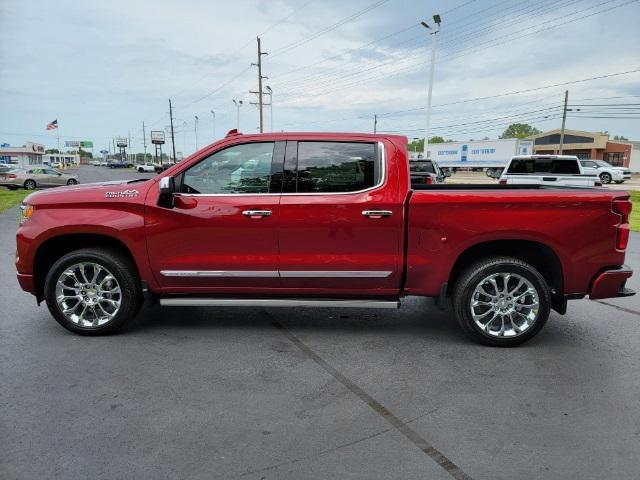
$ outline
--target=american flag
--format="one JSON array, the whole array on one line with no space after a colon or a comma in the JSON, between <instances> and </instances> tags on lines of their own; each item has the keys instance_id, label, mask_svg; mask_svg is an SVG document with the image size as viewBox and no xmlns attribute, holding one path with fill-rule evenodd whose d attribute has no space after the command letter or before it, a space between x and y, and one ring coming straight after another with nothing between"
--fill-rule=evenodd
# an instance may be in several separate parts
<instances>
[{"instance_id":1,"label":"american flag","mask_svg":"<svg viewBox=\"0 0 640 480\"><path fill-rule=\"evenodd\" d=\"M49 130L57 129L58 127L58 123L57 119L56 119L48 124L47 123L46 129Z\"/></svg>"}]
</instances>

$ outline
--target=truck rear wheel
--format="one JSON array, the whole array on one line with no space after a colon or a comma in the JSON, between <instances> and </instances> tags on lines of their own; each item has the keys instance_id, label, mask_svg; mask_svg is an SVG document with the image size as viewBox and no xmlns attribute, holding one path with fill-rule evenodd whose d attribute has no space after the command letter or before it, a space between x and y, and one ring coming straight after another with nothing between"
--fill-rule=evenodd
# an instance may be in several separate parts
<instances>
[{"instance_id":1,"label":"truck rear wheel","mask_svg":"<svg viewBox=\"0 0 640 480\"><path fill-rule=\"evenodd\" d=\"M45 280L44 290L46 303L51 313L58 323L69 330L84 335L101 335L113 333L131 322L141 307L143 298L139 279L135 268L128 259L115 250L99 248L87 248L70 252L58 260L50 269Z\"/></svg>"},{"instance_id":2,"label":"truck rear wheel","mask_svg":"<svg viewBox=\"0 0 640 480\"><path fill-rule=\"evenodd\" d=\"M521 344L536 335L546 323L550 312L551 296L550 289L542 275L532 266L518 259L506 257L491 257L473 264L462 273L456 282L453 293L453 304L456 317L463 330L475 340L488 345L509 347Z\"/></svg>"}]
</instances>

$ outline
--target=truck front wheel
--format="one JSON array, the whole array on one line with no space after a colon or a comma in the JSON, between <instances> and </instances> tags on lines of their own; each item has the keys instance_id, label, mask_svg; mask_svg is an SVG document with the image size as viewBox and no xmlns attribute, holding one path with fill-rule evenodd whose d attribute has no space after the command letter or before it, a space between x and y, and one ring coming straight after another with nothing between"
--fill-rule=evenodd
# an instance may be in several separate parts
<instances>
[{"instance_id":1,"label":"truck front wheel","mask_svg":"<svg viewBox=\"0 0 640 480\"><path fill-rule=\"evenodd\" d=\"M117 251L104 248L87 248L71 252L63 256L51 267L46 277L44 288L46 303L51 313L58 323L69 330L84 335L101 335L113 333L132 321L141 307L143 298L139 279L135 268L128 259Z\"/></svg>"},{"instance_id":2,"label":"truck front wheel","mask_svg":"<svg viewBox=\"0 0 640 480\"><path fill-rule=\"evenodd\" d=\"M488 345L509 347L518 345L528 340L537 334L547 321L550 312L551 296L550 289L542 275L532 266L518 259L506 257L491 257L475 263L469 267L458 277L453 290L453 304L456 317L463 330L475 340Z\"/></svg>"}]
</instances>

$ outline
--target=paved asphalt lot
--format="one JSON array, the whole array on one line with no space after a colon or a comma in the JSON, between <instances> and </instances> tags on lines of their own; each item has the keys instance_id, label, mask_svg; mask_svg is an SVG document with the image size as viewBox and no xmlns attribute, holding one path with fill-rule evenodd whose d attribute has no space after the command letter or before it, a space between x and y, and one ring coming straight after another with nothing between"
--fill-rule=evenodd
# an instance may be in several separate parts
<instances>
[{"instance_id":1,"label":"paved asphalt lot","mask_svg":"<svg viewBox=\"0 0 640 480\"><path fill-rule=\"evenodd\" d=\"M546 328L528 344L515 349L495 349L468 342L447 313L439 312L428 299L411 299L398 311L324 310L144 308L139 326L124 335L87 339L65 331L16 284L13 262L17 209L0 214L0 336L0 479L238 478L393 479L640 478L640 297L602 303L585 300L572 302L567 316L553 314ZM89 167L81 170L81 181L95 180L90 173L114 178L140 175ZM640 272L640 235L633 234L627 261ZM629 284L640 291L640 275Z\"/></svg>"}]
</instances>

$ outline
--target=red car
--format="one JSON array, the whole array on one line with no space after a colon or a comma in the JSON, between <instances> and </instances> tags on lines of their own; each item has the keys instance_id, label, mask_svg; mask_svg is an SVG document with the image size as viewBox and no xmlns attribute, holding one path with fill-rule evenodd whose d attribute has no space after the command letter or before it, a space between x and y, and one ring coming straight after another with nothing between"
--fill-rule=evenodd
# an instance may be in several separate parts
<instances>
[{"instance_id":1,"label":"red car","mask_svg":"<svg viewBox=\"0 0 640 480\"><path fill-rule=\"evenodd\" d=\"M544 325L552 309L564 315L568 300L588 296L593 299L634 295L624 284L633 272L623 263L629 235L630 202L628 193L589 188L561 188L520 185L411 185L405 137L389 135L310 133L283 133L244 135L232 131L226 138L203 149L153 179L69 187L31 194L24 202L17 237L16 266L21 287L45 302L59 324L79 334L107 334L124 326L139 312L145 292L156 297L161 305L198 306L263 306L397 308L406 295L434 297L442 307L450 298L457 321L476 340L491 345L514 346L534 336Z\"/></svg>"}]
</instances>

